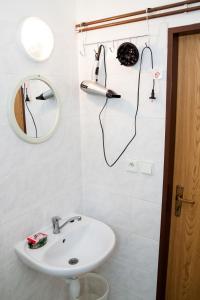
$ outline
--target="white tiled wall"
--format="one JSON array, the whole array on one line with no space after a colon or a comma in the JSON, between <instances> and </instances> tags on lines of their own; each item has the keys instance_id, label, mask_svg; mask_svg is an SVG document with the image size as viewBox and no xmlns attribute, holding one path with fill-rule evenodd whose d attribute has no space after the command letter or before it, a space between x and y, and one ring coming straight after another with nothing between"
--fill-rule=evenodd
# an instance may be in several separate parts
<instances>
[{"instance_id":1,"label":"white tiled wall","mask_svg":"<svg viewBox=\"0 0 200 300\"><path fill-rule=\"evenodd\" d=\"M27 1L23 0L15 1L9 0L5 1L1 0L0 5L0 129L0 300L7 300L63 300L67 298L65 285L62 281L40 274L29 269L18 260L14 252L15 243L48 223L53 215L63 215L77 210L80 205L81 191L80 144L80 137L79 110L77 73L76 46L74 29L75 9L74 1L57 0L57 1L42 0ZM25 76L40 74L47 78L57 90L62 103L60 123L56 132L50 140L41 145L30 145L20 140L13 132L8 121L8 104L18 84ZM43 63L35 63L28 58L17 43L16 37L19 24L26 16L37 16L45 20L53 30L55 37L55 48L51 58Z\"/></svg>"},{"instance_id":2,"label":"white tiled wall","mask_svg":"<svg viewBox=\"0 0 200 300\"><path fill-rule=\"evenodd\" d=\"M155 300L159 243L160 220L162 193L164 147L167 53L167 31L169 27L199 22L200 12L150 21L150 43L153 50L155 66L162 71L162 79L156 82L156 92L157 100L152 104L149 99L152 86L152 80L150 74L150 58L145 55L141 79L141 92L140 105L137 124L137 137L116 166L111 169L106 166L103 158L101 134L98 118L99 113L104 103L105 99L80 92L81 118L83 199L82 208L84 213L98 218L112 226L116 233L117 239L117 246L113 255L98 271L106 276L111 284L111 295L110 300ZM131 136L133 129L134 112L136 108L137 80L139 64L132 68L122 67L116 59L116 51L121 42L115 42L115 50L113 54L109 50L113 43L107 44L108 87L123 95L122 100L110 100L103 119L105 130L107 154L110 162L118 155ZM84 1L78 0L77 21L85 21L132 11L146 7L166 4L174 1L145 0L139 1L124 0L110 0L104 1L90 0ZM88 43L140 35L147 33L147 25L145 22L100 30L78 35L79 50L83 49L83 39ZM79 55L79 81L90 79L94 61L94 49L97 49L96 45L86 46L86 56ZM153 172L152 176L139 173L133 173L127 172L128 163L133 160L153 162ZM134 38L130 41L136 44L141 53L147 38Z\"/></svg>"},{"instance_id":3,"label":"white tiled wall","mask_svg":"<svg viewBox=\"0 0 200 300\"><path fill-rule=\"evenodd\" d=\"M102 145L98 114L105 100L81 93L79 107L77 58L74 28L75 4L77 5L77 21L103 17L149 6L149 0L136 1L128 0L86 0L68 1L64 0L6 1L1 0L0 19L0 129L1 135L0 154L0 300L64 300L68 299L64 282L33 271L20 262L15 255L13 247L16 242L46 224L54 214L62 215L72 211L79 211L97 218L111 225L117 235L117 245L113 255L98 271L107 277L111 285L111 300L155 300L162 186L164 142L167 45L167 27L199 22L200 13L194 13L150 22L151 42L155 58L155 65L163 69L163 77L156 85L157 102L151 104L148 99L151 88L151 80L149 76L149 60L145 59L141 90L141 103L138 118L138 130L137 137L124 156L113 169L108 168L103 160ZM40 74L47 77L57 89L62 102L61 120L56 134L46 143L39 145L32 145L25 143L15 136L9 125L7 115L8 103L18 82L24 77L33 74ZM123 95L122 99L110 102L104 119L108 157L111 161L120 151L131 135L136 98L138 68L122 68L115 58L117 54L107 51L108 69L108 85ZM17 44L16 37L17 28L21 20L29 15L41 17L51 26L55 36L55 49L49 61L40 64L30 61ZM88 33L87 42L126 37L146 33L146 23L135 24ZM79 56L79 80L90 79L94 56L94 46L86 48L86 57ZM149 161L153 163L153 176L148 176L143 174L126 172L126 168L130 160ZM146 39L132 39L141 51ZM161 0L153 0L151 6L163 4ZM81 50L81 40L86 37L79 34L79 45ZM80 118L81 120L81 137L80 134Z\"/></svg>"}]
</instances>

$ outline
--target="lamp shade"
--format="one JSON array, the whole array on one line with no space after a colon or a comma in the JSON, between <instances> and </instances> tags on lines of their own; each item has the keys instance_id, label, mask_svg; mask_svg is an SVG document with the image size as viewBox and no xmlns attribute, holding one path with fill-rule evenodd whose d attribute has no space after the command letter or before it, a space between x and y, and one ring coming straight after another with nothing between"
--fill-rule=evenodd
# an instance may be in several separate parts
<instances>
[{"instance_id":1,"label":"lamp shade","mask_svg":"<svg viewBox=\"0 0 200 300\"><path fill-rule=\"evenodd\" d=\"M47 60L50 56L53 50L54 46L54 37L51 28L42 20L36 17L29 17L24 20L21 27L20 34L20 40L23 47L25 51L33 60L38 61L42 61Z\"/></svg>"}]
</instances>

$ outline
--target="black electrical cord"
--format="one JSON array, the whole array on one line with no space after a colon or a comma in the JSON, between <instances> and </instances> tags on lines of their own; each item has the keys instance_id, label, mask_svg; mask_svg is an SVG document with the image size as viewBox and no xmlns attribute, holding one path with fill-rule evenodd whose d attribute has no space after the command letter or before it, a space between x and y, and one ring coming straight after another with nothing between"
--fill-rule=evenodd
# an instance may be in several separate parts
<instances>
[{"instance_id":1,"label":"black electrical cord","mask_svg":"<svg viewBox=\"0 0 200 300\"><path fill-rule=\"evenodd\" d=\"M35 130L35 138L38 138L38 132L36 123L32 113L29 107L28 102L30 102L30 99L28 95L27 88L26 89L24 84L24 90L23 88L24 92L24 98L26 107L31 117Z\"/></svg>"},{"instance_id":2,"label":"black electrical cord","mask_svg":"<svg viewBox=\"0 0 200 300\"><path fill-rule=\"evenodd\" d=\"M137 104L135 113L134 118L134 129L135 127L134 133L132 137L126 145L122 151L119 155L114 161L113 163L109 163L107 157L105 147L105 137L103 125L101 117L103 112L105 109L108 103L108 99L109 100L107 97L105 103L99 114L99 120L102 134L103 150L104 158L106 163L109 167L113 167L119 160L124 153L135 138L137 134L137 117L139 108L140 100L140 91L141 73L142 69L143 57L145 50L149 50L151 55L151 62L152 70L154 66L153 59L153 53L150 47L145 44L145 46L142 51L141 55L139 71L138 79L137 98ZM99 46L105 51L103 51L104 59L105 82L105 88L107 85L107 72L106 59L105 46L103 45ZM154 88L155 86L155 81L153 78L153 86L152 91L155 98Z\"/></svg>"}]
</instances>

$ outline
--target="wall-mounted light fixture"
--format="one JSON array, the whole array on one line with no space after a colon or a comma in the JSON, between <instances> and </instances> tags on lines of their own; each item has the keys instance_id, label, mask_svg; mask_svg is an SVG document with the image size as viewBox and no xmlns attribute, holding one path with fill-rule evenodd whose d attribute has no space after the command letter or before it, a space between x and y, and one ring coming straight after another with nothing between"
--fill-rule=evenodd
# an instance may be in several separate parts
<instances>
[{"instance_id":1,"label":"wall-mounted light fixture","mask_svg":"<svg viewBox=\"0 0 200 300\"><path fill-rule=\"evenodd\" d=\"M23 22L20 29L20 40L23 47L25 51L33 60L41 62L47 60L50 56L53 50L54 46L54 38L53 33L50 27L42 20L36 17L27 17Z\"/></svg>"}]
</instances>

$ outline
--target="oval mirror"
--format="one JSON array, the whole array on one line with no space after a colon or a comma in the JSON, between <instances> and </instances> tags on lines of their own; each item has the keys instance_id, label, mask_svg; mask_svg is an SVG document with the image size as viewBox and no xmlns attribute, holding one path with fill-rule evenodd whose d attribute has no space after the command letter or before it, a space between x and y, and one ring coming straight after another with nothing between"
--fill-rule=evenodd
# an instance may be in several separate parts
<instances>
[{"instance_id":1,"label":"oval mirror","mask_svg":"<svg viewBox=\"0 0 200 300\"><path fill-rule=\"evenodd\" d=\"M45 141L52 136L57 126L59 117L60 109L60 104L59 99L55 90L48 81L40 76L36 76L27 78L20 83L17 88L13 98L11 101L10 114L10 119L12 127L19 137L28 142L33 143L40 143Z\"/></svg>"}]
</instances>

